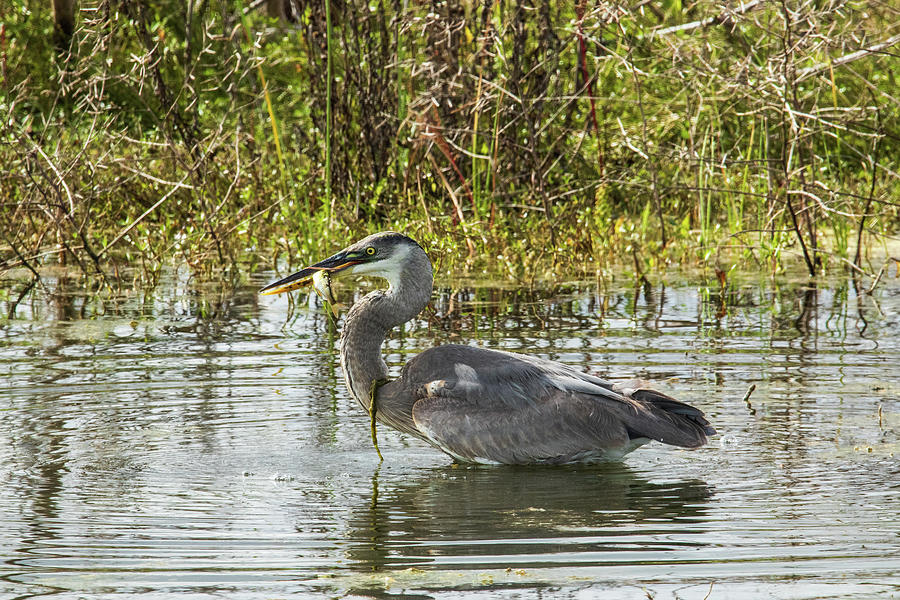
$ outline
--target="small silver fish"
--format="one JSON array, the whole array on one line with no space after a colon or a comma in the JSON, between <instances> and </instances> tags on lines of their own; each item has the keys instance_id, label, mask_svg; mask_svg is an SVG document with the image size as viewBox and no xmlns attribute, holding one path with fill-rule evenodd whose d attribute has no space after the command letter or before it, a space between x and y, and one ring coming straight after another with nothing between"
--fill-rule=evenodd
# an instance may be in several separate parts
<instances>
[{"instance_id":1,"label":"small silver fish","mask_svg":"<svg viewBox=\"0 0 900 600\"><path fill-rule=\"evenodd\" d=\"M339 315L339 305L335 299L330 272L326 270L320 270L315 273L312 278L312 285L317 294L322 298L325 303L326 307L336 320Z\"/></svg>"}]
</instances>

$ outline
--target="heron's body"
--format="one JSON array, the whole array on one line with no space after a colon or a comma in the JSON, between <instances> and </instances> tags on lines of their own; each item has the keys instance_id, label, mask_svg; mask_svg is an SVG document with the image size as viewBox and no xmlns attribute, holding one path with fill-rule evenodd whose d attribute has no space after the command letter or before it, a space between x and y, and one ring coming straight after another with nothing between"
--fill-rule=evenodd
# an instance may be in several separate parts
<instances>
[{"instance_id":1,"label":"heron's body","mask_svg":"<svg viewBox=\"0 0 900 600\"><path fill-rule=\"evenodd\" d=\"M390 281L389 289L372 292L355 303L348 313L341 335L341 361L348 390L368 412L373 396L377 420L402 432L416 436L463 462L517 464L592 462L615 459L651 440L689 448L702 446L714 431L699 410L635 381L614 384L558 363L524 355L453 344L439 346L422 352L403 367L400 377L391 382L380 349L389 330L415 317L428 303L432 290L432 265L421 247L405 235L388 232L369 237L326 260L263 289L271 294L291 289L318 270L343 271L380 276Z\"/></svg>"}]
</instances>

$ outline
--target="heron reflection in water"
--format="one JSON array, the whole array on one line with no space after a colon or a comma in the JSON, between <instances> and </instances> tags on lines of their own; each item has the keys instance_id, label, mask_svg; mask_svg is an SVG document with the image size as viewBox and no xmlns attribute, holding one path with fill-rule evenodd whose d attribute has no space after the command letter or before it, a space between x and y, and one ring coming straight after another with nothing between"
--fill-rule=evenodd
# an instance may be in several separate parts
<instances>
[{"instance_id":1,"label":"heron reflection in water","mask_svg":"<svg viewBox=\"0 0 900 600\"><path fill-rule=\"evenodd\" d=\"M383 424L426 441L461 462L489 464L557 464L597 462L616 459L652 440L687 448L701 447L715 432L699 410L652 389L637 379L615 384L555 362L525 355L454 344L441 345L418 354L403 367L400 377L391 381L380 350L388 331L418 316L430 300L433 284L432 265L424 250L412 239L395 231L373 234L326 259L263 288L261 294L277 294L293 290L311 282L319 289L324 279L353 275L367 275L387 279L389 289L373 291L356 302L348 311L341 335L340 358L347 388L365 410Z\"/></svg>"}]
</instances>

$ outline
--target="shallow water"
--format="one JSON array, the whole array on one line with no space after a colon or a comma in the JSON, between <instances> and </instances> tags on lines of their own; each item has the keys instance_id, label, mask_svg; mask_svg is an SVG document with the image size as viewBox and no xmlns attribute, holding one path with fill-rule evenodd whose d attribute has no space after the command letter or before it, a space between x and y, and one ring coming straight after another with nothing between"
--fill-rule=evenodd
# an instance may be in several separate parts
<instances>
[{"instance_id":1,"label":"shallow water","mask_svg":"<svg viewBox=\"0 0 900 600\"><path fill-rule=\"evenodd\" d=\"M382 465L372 449L367 418L343 388L336 350L337 334L314 298L258 298L255 285L229 292L172 277L150 292L90 293L66 279L50 278L16 302L26 282L7 279L0 288L0 382L0 598L219 598L352 597L457 598L703 598L900 598L900 285L890 276L869 296L858 294L850 281L805 282L744 279L725 290L693 282L598 288L587 284L532 292L476 286L435 292L434 309L386 343L387 362L395 371L415 353L437 342L464 341L552 358L607 377L645 377L705 412L721 434L696 452L649 444L619 463L594 467L528 468L455 466L440 452L381 428Z\"/></svg>"}]
</instances>

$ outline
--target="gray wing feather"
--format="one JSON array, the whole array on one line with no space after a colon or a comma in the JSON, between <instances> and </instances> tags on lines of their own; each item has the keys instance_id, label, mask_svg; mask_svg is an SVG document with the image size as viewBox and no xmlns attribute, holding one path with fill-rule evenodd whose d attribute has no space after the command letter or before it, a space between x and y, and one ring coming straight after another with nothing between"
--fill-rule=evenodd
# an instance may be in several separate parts
<instances>
[{"instance_id":1,"label":"gray wing feather","mask_svg":"<svg viewBox=\"0 0 900 600\"><path fill-rule=\"evenodd\" d=\"M413 409L414 422L430 442L456 458L465 462L510 464L563 463L618 456L633 448L627 431L622 422L609 413L594 409L587 400L568 395L563 392L555 392L549 397L516 411L511 411L501 406L473 405L459 398L438 396L419 399Z\"/></svg>"},{"instance_id":2,"label":"gray wing feather","mask_svg":"<svg viewBox=\"0 0 900 600\"><path fill-rule=\"evenodd\" d=\"M614 385L599 378L556 363L528 356L458 345L445 345L423 352L408 363L401 377L384 391L396 402L402 397L406 399L407 428L413 424L418 435L459 459L478 462L520 463L525 462L570 462L604 454L620 455L651 439L687 447L697 447L706 442L705 433L712 433L700 411L634 381Z\"/></svg>"}]
</instances>

